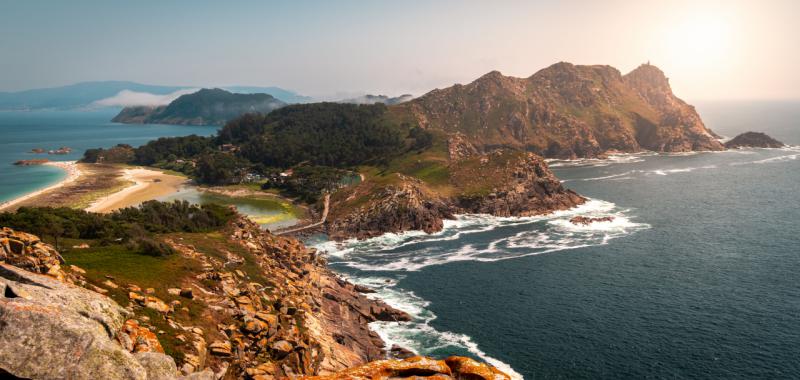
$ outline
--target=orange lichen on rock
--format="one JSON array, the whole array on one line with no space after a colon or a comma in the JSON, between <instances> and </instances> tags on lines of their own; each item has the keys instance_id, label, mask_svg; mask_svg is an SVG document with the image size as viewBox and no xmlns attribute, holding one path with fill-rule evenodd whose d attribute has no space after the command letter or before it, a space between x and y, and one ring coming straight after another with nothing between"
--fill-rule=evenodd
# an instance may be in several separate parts
<instances>
[{"instance_id":1,"label":"orange lichen on rock","mask_svg":"<svg viewBox=\"0 0 800 380\"><path fill-rule=\"evenodd\" d=\"M141 327L137 321L132 319L126 321L123 326L120 333L117 338L120 342L128 351L136 353L139 352L153 352L164 353L163 348L154 333L145 327Z\"/></svg>"},{"instance_id":2,"label":"orange lichen on rock","mask_svg":"<svg viewBox=\"0 0 800 380\"><path fill-rule=\"evenodd\" d=\"M301 379L316 380L353 380L366 379L373 380L415 378L438 379L458 379L511 380L508 375L490 366L465 357L450 357L445 360L440 360L419 356L415 356L402 360L379 360L345 370L331 375L302 377Z\"/></svg>"}]
</instances>

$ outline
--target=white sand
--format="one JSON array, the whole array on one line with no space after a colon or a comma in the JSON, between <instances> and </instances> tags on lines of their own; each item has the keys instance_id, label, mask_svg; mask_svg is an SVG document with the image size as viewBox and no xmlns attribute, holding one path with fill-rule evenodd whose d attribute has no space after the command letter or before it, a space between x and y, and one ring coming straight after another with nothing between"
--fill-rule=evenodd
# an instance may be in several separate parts
<instances>
[{"instance_id":1,"label":"white sand","mask_svg":"<svg viewBox=\"0 0 800 380\"><path fill-rule=\"evenodd\" d=\"M152 200L177 192L188 180L184 177L167 174L157 170L141 168L129 168L123 170L122 178L133 183L133 184L117 192L101 198L85 209L90 212L107 213L125 207L135 206L145 201Z\"/></svg>"}]
</instances>

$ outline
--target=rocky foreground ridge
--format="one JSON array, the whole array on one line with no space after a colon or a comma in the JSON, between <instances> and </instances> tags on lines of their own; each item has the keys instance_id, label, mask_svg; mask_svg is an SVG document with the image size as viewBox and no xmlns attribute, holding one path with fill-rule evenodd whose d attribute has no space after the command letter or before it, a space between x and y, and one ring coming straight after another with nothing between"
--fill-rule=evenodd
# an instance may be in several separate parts
<instances>
[{"instance_id":1,"label":"rocky foreground ridge","mask_svg":"<svg viewBox=\"0 0 800 380\"><path fill-rule=\"evenodd\" d=\"M339 278L327 269L323 259L294 239L278 237L262 231L245 219L238 219L225 231L230 249L211 253L181 242L179 238L165 240L179 251L178 267L198 269L163 281L168 284L180 283L180 287L162 289L143 288L134 283L117 283L113 276L103 276L70 264L52 247L32 235L4 228L0 234L0 374L7 378L46 379L238 379L302 378L318 374L323 379L432 378L508 379L506 375L489 366L464 358L449 358L444 361L418 357L388 361L382 340L366 324L376 320L407 320L408 315L362 295L363 290Z\"/></svg>"},{"instance_id":2,"label":"rocky foreground ridge","mask_svg":"<svg viewBox=\"0 0 800 380\"><path fill-rule=\"evenodd\" d=\"M568 159L601 157L611 152L637 152L643 150L663 152L680 152L724 149L715 134L705 126L694 108L674 95L665 74L653 65L645 64L625 75L610 66L583 66L562 62L544 69L527 78L508 77L494 70L469 84L434 90L418 98L394 107L394 111L399 117L412 120L427 129L462 134L477 148L483 152L499 146L513 147L533 152L548 158Z\"/></svg>"},{"instance_id":3,"label":"rocky foreground ridge","mask_svg":"<svg viewBox=\"0 0 800 380\"><path fill-rule=\"evenodd\" d=\"M780 148L785 146L785 144L761 132L745 132L726 142L724 147L731 149L746 147L765 148Z\"/></svg>"}]
</instances>

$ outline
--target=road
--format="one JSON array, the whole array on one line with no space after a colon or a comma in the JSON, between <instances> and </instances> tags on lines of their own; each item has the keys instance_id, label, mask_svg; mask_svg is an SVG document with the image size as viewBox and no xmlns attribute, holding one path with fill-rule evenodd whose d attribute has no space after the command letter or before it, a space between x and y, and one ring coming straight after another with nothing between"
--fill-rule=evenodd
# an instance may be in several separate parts
<instances>
[{"instance_id":1,"label":"road","mask_svg":"<svg viewBox=\"0 0 800 380\"><path fill-rule=\"evenodd\" d=\"M319 222L314 223L300 227L274 232L275 235L281 235L299 232L300 231L317 227L323 224L326 220L328 215L330 202L330 194L325 194L324 201L324 206L322 216Z\"/></svg>"}]
</instances>

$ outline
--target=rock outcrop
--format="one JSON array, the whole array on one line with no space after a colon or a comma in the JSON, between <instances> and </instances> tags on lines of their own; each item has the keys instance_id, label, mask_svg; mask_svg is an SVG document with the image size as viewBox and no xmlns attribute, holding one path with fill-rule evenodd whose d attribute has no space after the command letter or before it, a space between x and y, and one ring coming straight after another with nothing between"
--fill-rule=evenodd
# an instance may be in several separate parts
<instances>
[{"instance_id":1,"label":"rock outcrop","mask_svg":"<svg viewBox=\"0 0 800 380\"><path fill-rule=\"evenodd\" d=\"M724 147L731 149L746 147L763 148L778 148L785 147L785 144L763 133L757 132L745 132L726 142Z\"/></svg>"},{"instance_id":2,"label":"rock outcrop","mask_svg":"<svg viewBox=\"0 0 800 380\"><path fill-rule=\"evenodd\" d=\"M716 135L705 127L695 109L678 98L672 93L668 80L661 70L649 64L643 65L626 75L609 66L578 66L562 62L542 70L527 78L507 77L494 70L469 84L434 90L418 98L394 107L395 113L412 119L427 129L464 134L475 147L485 152L500 146L527 150L549 158L567 159L601 157L610 151L633 152L644 150L675 152L698 150L723 150L722 144L716 140Z\"/></svg>"},{"instance_id":3,"label":"rock outcrop","mask_svg":"<svg viewBox=\"0 0 800 380\"><path fill-rule=\"evenodd\" d=\"M179 377L173 359L163 353L128 350L118 340L130 339L128 333L137 329L130 325L123 331L129 312L110 299L97 293L59 280L53 277L30 272L5 263L0 263L0 345L0 370L19 378L36 379L175 379Z\"/></svg>"},{"instance_id":4,"label":"rock outcrop","mask_svg":"<svg viewBox=\"0 0 800 380\"><path fill-rule=\"evenodd\" d=\"M431 233L442 230L444 219L452 219L455 214L472 213L490 214L497 216L532 216L571 208L584 203L586 199L564 187L548 168L544 160L535 154L512 150L499 150L486 154L473 153L468 143L451 139L449 146L450 164L440 169L447 173L447 182L440 184L438 190L418 178L397 173L378 179L370 179L353 188L342 190L334 194L327 230L330 237L337 240L352 238L364 239L390 232L395 233L411 230L419 230Z\"/></svg>"},{"instance_id":5,"label":"rock outcrop","mask_svg":"<svg viewBox=\"0 0 800 380\"><path fill-rule=\"evenodd\" d=\"M387 349L378 335L369 330L368 323L375 321L409 321L411 316L363 294L371 290L343 281L326 267L326 261L294 239L270 234L246 218L238 218L224 231L227 247L216 251L200 250L172 236L164 241L176 249L180 266L200 270L185 274L183 287L167 287L162 292L134 284L118 285L114 278L72 265L61 268L58 252L32 235L3 228L3 261L0 265L0 375L32 379L90 378L107 379L270 379L322 375L351 378L357 374L383 376L425 375L425 369L436 367L439 374L461 378L507 378L491 367L464 358L387 360ZM103 293L129 302L125 308Z\"/></svg>"},{"instance_id":6,"label":"rock outcrop","mask_svg":"<svg viewBox=\"0 0 800 380\"><path fill-rule=\"evenodd\" d=\"M465 357L450 357L444 360L438 360L425 357L415 356L402 360L382 360L373 362L331 375L310 377L304 378L310 380L365 380L404 379L459 379L482 380L511 380L508 375L492 367Z\"/></svg>"},{"instance_id":7,"label":"rock outcrop","mask_svg":"<svg viewBox=\"0 0 800 380\"><path fill-rule=\"evenodd\" d=\"M383 185L367 183L343 194L337 194L338 200L334 200L336 206L329 216L328 233L331 238L339 240L354 237L361 239L378 236L385 233L395 233L411 230L420 230L431 233L441 230L443 226L443 220L453 218L453 209L439 196L424 185L419 179L396 173L393 176L394 183ZM350 207L354 203L360 203L360 206Z\"/></svg>"}]
</instances>

